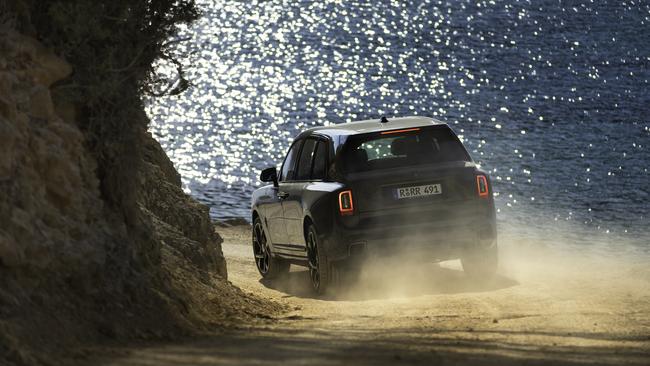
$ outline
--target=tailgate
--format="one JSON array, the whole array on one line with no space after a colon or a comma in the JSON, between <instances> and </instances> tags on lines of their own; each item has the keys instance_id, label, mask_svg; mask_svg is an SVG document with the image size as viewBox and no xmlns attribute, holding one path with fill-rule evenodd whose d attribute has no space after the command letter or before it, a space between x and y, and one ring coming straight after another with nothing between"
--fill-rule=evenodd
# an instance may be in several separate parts
<instances>
[{"instance_id":1,"label":"tailgate","mask_svg":"<svg viewBox=\"0 0 650 366\"><path fill-rule=\"evenodd\" d=\"M372 212L399 208L435 206L445 203L474 200L476 196L476 180L475 175L476 169L474 164L465 162L457 162L438 165L429 165L400 169L383 170L350 175L349 183L354 195L355 205L359 212Z\"/></svg>"}]
</instances>

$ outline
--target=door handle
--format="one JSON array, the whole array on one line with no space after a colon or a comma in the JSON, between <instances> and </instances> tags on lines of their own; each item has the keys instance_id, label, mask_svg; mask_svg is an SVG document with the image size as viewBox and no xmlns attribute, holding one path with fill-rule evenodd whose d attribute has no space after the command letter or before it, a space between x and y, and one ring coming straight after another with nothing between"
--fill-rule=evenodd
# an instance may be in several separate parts
<instances>
[{"instance_id":1,"label":"door handle","mask_svg":"<svg viewBox=\"0 0 650 366\"><path fill-rule=\"evenodd\" d=\"M277 193L278 197L278 198L283 199L287 198L288 196L289 198L289 193L281 191Z\"/></svg>"}]
</instances>

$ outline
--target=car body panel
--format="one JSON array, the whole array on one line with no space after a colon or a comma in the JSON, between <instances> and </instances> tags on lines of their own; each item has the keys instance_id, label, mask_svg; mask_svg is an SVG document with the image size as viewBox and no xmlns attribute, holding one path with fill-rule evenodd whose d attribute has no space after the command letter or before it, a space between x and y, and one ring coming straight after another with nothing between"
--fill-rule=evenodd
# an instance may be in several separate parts
<instances>
[{"instance_id":1,"label":"car body panel","mask_svg":"<svg viewBox=\"0 0 650 366\"><path fill-rule=\"evenodd\" d=\"M422 127L438 125L446 125L445 123L435 119L426 117L411 116L411 117L392 118L389 122L383 123L376 120L366 120L340 124L317 127L309 129L300 134L297 138L303 137L315 133L332 136L351 135L355 134L377 132L402 129Z\"/></svg>"},{"instance_id":2,"label":"car body panel","mask_svg":"<svg viewBox=\"0 0 650 366\"><path fill-rule=\"evenodd\" d=\"M253 208L260 216L265 227L265 231L269 237L270 241L281 243L287 241L287 236L286 229L283 222L283 213L281 201L278 195L278 188L270 185L257 189L253 194L253 200L255 203Z\"/></svg>"},{"instance_id":3,"label":"car body panel","mask_svg":"<svg viewBox=\"0 0 650 366\"><path fill-rule=\"evenodd\" d=\"M284 215L284 224L286 228L287 236L287 244L299 245L304 247L305 243L303 230L304 208L305 204L302 192L309 183L307 182L284 182L279 184L281 191L288 193L288 196L282 200L282 207Z\"/></svg>"}]
</instances>

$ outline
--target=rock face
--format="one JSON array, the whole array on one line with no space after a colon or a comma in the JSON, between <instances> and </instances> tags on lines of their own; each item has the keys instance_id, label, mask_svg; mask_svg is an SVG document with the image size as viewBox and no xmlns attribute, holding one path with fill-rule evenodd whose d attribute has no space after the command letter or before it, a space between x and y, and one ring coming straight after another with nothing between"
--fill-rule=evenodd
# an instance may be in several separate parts
<instances>
[{"instance_id":1,"label":"rock face","mask_svg":"<svg viewBox=\"0 0 650 366\"><path fill-rule=\"evenodd\" d=\"M176 250L199 269L211 273L216 273L225 278L227 277L226 263L222 253L220 244L222 240L215 231L209 216L208 208L188 196L182 191L180 177L158 142L153 139L149 133L143 133L141 140L145 142L144 165L140 195L142 211L155 222L154 228L157 241L169 246Z\"/></svg>"},{"instance_id":2,"label":"rock face","mask_svg":"<svg viewBox=\"0 0 650 366\"><path fill-rule=\"evenodd\" d=\"M48 52L35 40L7 30L0 38L0 215L0 261L1 267L38 271L44 269L73 276L75 269L87 274L90 268L103 268L108 253L114 252L118 241L127 237L125 229L106 219L112 215L106 212L95 173L96 163L84 147L84 137L74 121L66 121L57 114L49 89L51 84L72 72L71 67L63 60ZM226 278L227 272L220 245L221 239L215 232L206 207L182 192L180 177L159 144L144 130L139 138L144 147L144 160L140 175L139 202L144 220L152 221L151 232L159 242L174 246L201 270L212 272ZM173 238L183 238L184 244Z\"/></svg>"},{"instance_id":3,"label":"rock face","mask_svg":"<svg viewBox=\"0 0 650 366\"><path fill-rule=\"evenodd\" d=\"M227 282L226 263L221 250L221 240L210 221L207 208L183 193L179 175L157 142L143 129L137 139L143 157L137 173L137 225L127 224L123 216L108 204L102 195L96 161L87 149L88 140L76 119L75 107L53 98L57 82L74 72L70 64L55 55L36 40L0 26L0 364L49 364L66 357L79 358L68 350L106 338L116 338L173 336L211 325L232 323L261 314L267 317L278 309L242 292Z\"/></svg>"},{"instance_id":4,"label":"rock face","mask_svg":"<svg viewBox=\"0 0 650 366\"><path fill-rule=\"evenodd\" d=\"M72 72L70 65L48 52L37 41L7 30L0 38L0 262L3 268L32 273L45 270L59 273L64 276L74 276L76 271L91 273L104 266L108 252L112 250L116 239L125 235L124 231L107 222L98 188L98 180L94 174L95 162L85 153L83 133L70 121L65 121L56 114L49 87L54 82L65 77Z\"/></svg>"}]
</instances>

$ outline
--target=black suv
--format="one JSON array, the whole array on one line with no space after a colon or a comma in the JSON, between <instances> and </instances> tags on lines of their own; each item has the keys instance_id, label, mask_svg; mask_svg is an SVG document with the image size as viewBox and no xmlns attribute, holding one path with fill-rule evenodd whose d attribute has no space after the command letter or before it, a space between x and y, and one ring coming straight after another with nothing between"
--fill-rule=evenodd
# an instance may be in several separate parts
<instances>
[{"instance_id":1,"label":"black suv","mask_svg":"<svg viewBox=\"0 0 650 366\"><path fill-rule=\"evenodd\" d=\"M344 277L339 274L354 272L362 262L356 259L378 256L405 254L437 261L460 258L466 274L478 277L490 276L496 271L497 261L496 218L491 184L487 173L478 168L456 135L446 124L430 118L407 117L391 119L371 120L313 128L301 133L293 142L278 173L275 167L262 170L261 181L273 183L257 189L252 196L253 248L257 268L264 278L275 278L288 272L290 264L308 266L313 288L320 294Z\"/></svg>"}]
</instances>

